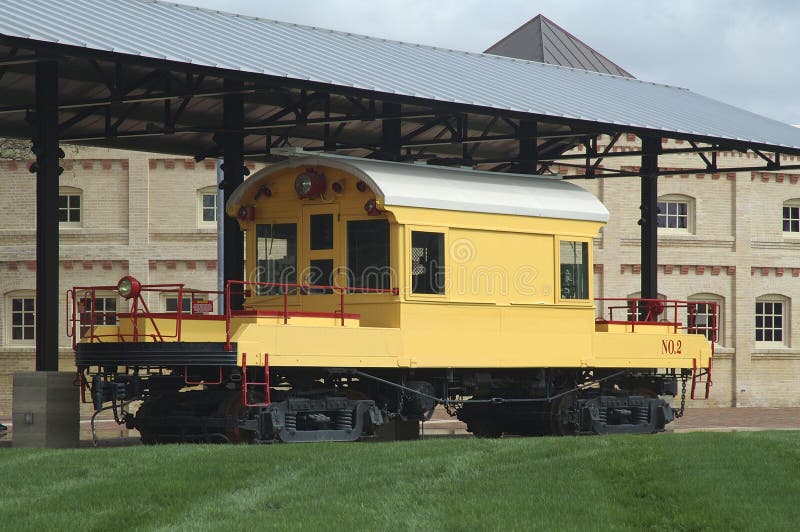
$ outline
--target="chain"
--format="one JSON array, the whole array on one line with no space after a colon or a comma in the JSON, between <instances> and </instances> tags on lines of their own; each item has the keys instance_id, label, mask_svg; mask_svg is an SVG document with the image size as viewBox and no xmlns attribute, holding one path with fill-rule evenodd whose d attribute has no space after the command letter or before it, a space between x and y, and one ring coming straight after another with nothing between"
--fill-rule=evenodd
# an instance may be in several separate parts
<instances>
[{"instance_id":1,"label":"chain","mask_svg":"<svg viewBox=\"0 0 800 532\"><path fill-rule=\"evenodd\" d=\"M681 400L680 407L675 413L675 419L680 418L684 416L686 400L686 391L688 376L686 375L682 375L682 383Z\"/></svg>"}]
</instances>

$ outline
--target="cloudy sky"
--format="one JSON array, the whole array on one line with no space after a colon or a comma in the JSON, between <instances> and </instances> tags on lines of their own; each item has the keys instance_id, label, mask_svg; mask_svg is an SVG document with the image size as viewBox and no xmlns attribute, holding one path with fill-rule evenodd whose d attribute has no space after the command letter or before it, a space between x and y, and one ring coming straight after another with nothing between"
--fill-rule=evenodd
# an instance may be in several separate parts
<instances>
[{"instance_id":1,"label":"cloudy sky","mask_svg":"<svg viewBox=\"0 0 800 532\"><path fill-rule=\"evenodd\" d=\"M800 45L800 2L794 0L406 0L174 0L208 8L386 38L476 52L481 52L540 12L641 79L685 87L710 97L792 124L800 124L800 69L797 64Z\"/></svg>"}]
</instances>

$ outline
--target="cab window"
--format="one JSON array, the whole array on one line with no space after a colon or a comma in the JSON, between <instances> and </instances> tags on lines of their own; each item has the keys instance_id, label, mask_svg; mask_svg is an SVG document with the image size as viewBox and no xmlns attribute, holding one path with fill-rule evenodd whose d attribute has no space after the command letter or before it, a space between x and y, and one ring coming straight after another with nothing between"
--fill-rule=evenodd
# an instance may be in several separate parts
<instances>
[{"instance_id":1,"label":"cab window","mask_svg":"<svg viewBox=\"0 0 800 532\"><path fill-rule=\"evenodd\" d=\"M275 224L259 224L256 228L256 236L257 278L258 282L288 284L297 284L297 225L293 223L277 223ZM258 295L281 294L287 291L291 292L295 289L278 286L259 286L257 291Z\"/></svg>"},{"instance_id":2,"label":"cab window","mask_svg":"<svg viewBox=\"0 0 800 532\"><path fill-rule=\"evenodd\" d=\"M389 258L389 222L384 219L376 219L372 220L356 220L347 222L347 253L348 285L352 287L380 289L389 289L391 280Z\"/></svg>"},{"instance_id":3,"label":"cab window","mask_svg":"<svg viewBox=\"0 0 800 532\"><path fill-rule=\"evenodd\" d=\"M589 287L588 242L562 240L560 243L560 291L561 299L580 299L584 300L589 299Z\"/></svg>"},{"instance_id":4,"label":"cab window","mask_svg":"<svg viewBox=\"0 0 800 532\"><path fill-rule=\"evenodd\" d=\"M444 274L445 270L444 257L444 233L417 231L411 231L412 252L411 263L412 285L412 294L444 294L445 290Z\"/></svg>"}]
</instances>

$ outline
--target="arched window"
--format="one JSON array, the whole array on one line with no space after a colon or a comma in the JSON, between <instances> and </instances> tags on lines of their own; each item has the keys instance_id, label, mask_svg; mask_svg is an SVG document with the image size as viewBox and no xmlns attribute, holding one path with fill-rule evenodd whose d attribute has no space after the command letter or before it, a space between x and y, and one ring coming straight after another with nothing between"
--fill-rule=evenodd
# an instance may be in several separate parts
<instances>
[{"instance_id":1,"label":"arched window","mask_svg":"<svg viewBox=\"0 0 800 532\"><path fill-rule=\"evenodd\" d=\"M790 301L787 297L776 294L768 294L757 298L755 305L755 337L756 343L764 347L774 346L779 347L787 347L789 343L789 334L788 325L790 313Z\"/></svg>"},{"instance_id":2,"label":"arched window","mask_svg":"<svg viewBox=\"0 0 800 532\"><path fill-rule=\"evenodd\" d=\"M695 231L695 199L689 196L677 194L671 194L658 197L658 225L659 231L693 234Z\"/></svg>"},{"instance_id":3,"label":"arched window","mask_svg":"<svg viewBox=\"0 0 800 532\"><path fill-rule=\"evenodd\" d=\"M700 293L689 296L687 299L690 303L686 310L686 314L685 323L689 331L702 334L709 340L714 341L718 344L723 344L723 330L722 326L723 322L724 298L716 294L708 293ZM716 329L717 332L716 339L713 334Z\"/></svg>"},{"instance_id":4,"label":"arched window","mask_svg":"<svg viewBox=\"0 0 800 532\"><path fill-rule=\"evenodd\" d=\"M6 310L6 320L7 324L6 331L7 344L12 344L33 345L35 340L35 309L36 303L35 296L35 292L30 290L17 290L6 294L5 300Z\"/></svg>"},{"instance_id":5,"label":"arched window","mask_svg":"<svg viewBox=\"0 0 800 532\"><path fill-rule=\"evenodd\" d=\"M197 191L197 200L198 226L203 227L216 226L217 216L217 206L218 188L215 186L203 187Z\"/></svg>"},{"instance_id":6,"label":"arched window","mask_svg":"<svg viewBox=\"0 0 800 532\"><path fill-rule=\"evenodd\" d=\"M59 222L61 225L74 226L82 226L82 190L77 188L64 186L59 188L59 201L58 205L59 215Z\"/></svg>"},{"instance_id":7,"label":"arched window","mask_svg":"<svg viewBox=\"0 0 800 532\"><path fill-rule=\"evenodd\" d=\"M792 199L784 202L782 212L782 225L784 233L795 236L800 236L800 199Z\"/></svg>"}]
</instances>

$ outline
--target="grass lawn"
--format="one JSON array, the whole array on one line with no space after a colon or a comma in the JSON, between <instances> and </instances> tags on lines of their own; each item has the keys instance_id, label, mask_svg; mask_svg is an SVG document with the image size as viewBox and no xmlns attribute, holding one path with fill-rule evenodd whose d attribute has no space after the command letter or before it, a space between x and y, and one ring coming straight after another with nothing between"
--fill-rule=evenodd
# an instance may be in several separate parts
<instances>
[{"instance_id":1,"label":"grass lawn","mask_svg":"<svg viewBox=\"0 0 800 532\"><path fill-rule=\"evenodd\" d=\"M222 446L200 445L61 450L0 449L0 530L116 530L131 529L254 530L266 528L317 530L557 530L704 530L796 530L800 521L800 431L703 433L571 438L445 439L393 443L307 444L260 446Z\"/></svg>"}]
</instances>

